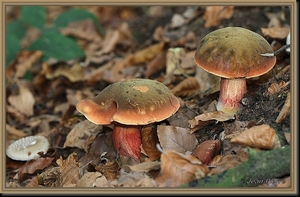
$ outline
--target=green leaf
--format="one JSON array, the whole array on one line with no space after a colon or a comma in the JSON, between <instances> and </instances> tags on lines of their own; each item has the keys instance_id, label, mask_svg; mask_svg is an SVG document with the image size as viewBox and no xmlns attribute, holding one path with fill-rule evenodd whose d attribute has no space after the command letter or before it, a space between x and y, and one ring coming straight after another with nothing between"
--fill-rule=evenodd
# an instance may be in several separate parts
<instances>
[{"instance_id":1,"label":"green leaf","mask_svg":"<svg viewBox=\"0 0 300 197\"><path fill-rule=\"evenodd\" d=\"M92 13L84 9L76 8L72 8L74 9L70 9L63 13L58 16L54 21L55 25L58 27L66 27L70 22L79 21L87 19L89 19L93 20L98 30L101 34L104 34L104 30L101 25L99 21L96 16Z\"/></svg>"},{"instance_id":2,"label":"green leaf","mask_svg":"<svg viewBox=\"0 0 300 197\"><path fill-rule=\"evenodd\" d=\"M42 58L42 61L46 61L50 58L53 58L58 60L67 61L69 60L81 58L85 56L85 55L81 48L80 47L74 40L59 33L49 33L45 35L44 35L38 39L33 43L29 47L30 50L39 50L43 51L44 54Z\"/></svg>"},{"instance_id":3,"label":"green leaf","mask_svg":"<svg viewBox=\"0 0 300 197\"><path fill-rule=\"evenodd\" d=\"M20 50L20 39L18 37L13 34L8 34L6 35L6 39L5 48L6 46L5 53L6 51L5 57L5 61L6 67L16 58L18 53Z\"/></svg>"},{"instance_id":4,"label":"green leaf","mask_svg":"<svg viewBox=\"0 0 300 197\"><path fill-rule=\"evenodd\" d=\"M19 20L15 20L10 22L6 25L6 34L9 35L13 35L19 40L20 40L25 36L26 30L27 30L23 21Z\"/></svg>"},{"instance_id":5,"label":"green leaf","mask_svg":"<svg viewBox=\"0 0 300 197\"><path fill-rule=\"evenodd\" d=\"M21 9L21 16L22 20L28 24L29 25L40 29L45 25L46 19L46 8L43 6L22 6Z\"/></svg>"}]
</instances>

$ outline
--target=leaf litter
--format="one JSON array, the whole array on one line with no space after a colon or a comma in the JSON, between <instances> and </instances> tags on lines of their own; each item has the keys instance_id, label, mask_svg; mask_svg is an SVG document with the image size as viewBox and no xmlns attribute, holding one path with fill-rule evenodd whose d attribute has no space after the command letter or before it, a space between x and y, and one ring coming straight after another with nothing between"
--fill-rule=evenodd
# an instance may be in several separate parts
<instances>
[{"instance_id":1,"label":"leaf litter","mask_svg":"<svg viewBox=\"0 0 300 197\"><path fill-rule=\"evenodd\" d=\"M232 6L184 6L180 8L175 6L146 6L148 14L135 7L87 6L83 8L94 14L106 30L104 34L99 32L92 20L75 21L60 29L62 34L75 40L85 53L84 59L63 62L52 59L41 63L42 52L21 50L14 61L6 68L6 99L6 141L9 143L21 137L38 134L50 138L51 148L43 157L20 163L7 158L7 184L11 187L177 187L182 184L224 172L246 162L249 156L244 147L251 147L258 151L279 148L290 144L290 61L288 53L282 52L270 74L247 81L247 85L251 87L242 101L242 110L232 118L216 111L215 107L218 97L220 78L207 73L195 65L193 57L199 40L214 29L232 25L245 27L258 32L272 42L282 43L290 31L288 10L281 7L261 7L257 8ZM94 96L110 84L129 78L149 78L165 83L180 100L182 106L175 114L166 120L151 126L145 126L142 131L141 160L139 164L119 157L112 143L112 129L110 125L101 126L90 123L75 108L76 103L83 98ZM68 9L61 6L47 6L49 21ZM34 33L35 38L25 37L22 42L30 43L40 35ZM31 79L26 78L26 72L31 72ZM259 24L256 17L265 18ZM277 185L260 185L264 187L276 187ZM288 183L277 187L289 187Z\"/></svg>"}]
</instances>

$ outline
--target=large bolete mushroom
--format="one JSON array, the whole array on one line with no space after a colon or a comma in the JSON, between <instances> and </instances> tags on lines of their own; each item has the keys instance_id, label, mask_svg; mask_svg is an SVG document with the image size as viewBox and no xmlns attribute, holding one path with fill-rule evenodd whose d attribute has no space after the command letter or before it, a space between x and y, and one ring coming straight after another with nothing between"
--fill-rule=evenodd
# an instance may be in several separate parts
<instances>
[{"instance_id":1,"label":"large bolete mushroom","mask_svg":"<svg viewBox=\"0 0 300 197\"><path fill-rule=\"evenodd\" d=\"M180 103L176 96L175 97L167 86L155 80L145 79L131 79L120 82L113 83L101 91L96 97L84 99L78 102L76 106L77 110L83 114L88 120L96 124L101 124L106 125L113 124L113 142L116 149L120 155L126 156L132 158L138 162L140 161L141 129L143 125L161 121L173 115L180 108Z\"/></svg>"},{"instance_id":2,"label":"large bolete mushroom","mask_svg":"<svg viewBox=\"0 0 300 197\"><path fill-rule=\"evenodd\" d=\"M208 72L221 77L220 92L219 99L217 105L217 110L232 115L236 114L240 107L240 101L247 91L246 84L246 79L263 75L272 69L276 62L273 50L270 44L260 35L247 29L239 27L228 27L216 30L206 35L200 42L195 53L194 58L196 64Z\"/></svg>"}]
</instances>

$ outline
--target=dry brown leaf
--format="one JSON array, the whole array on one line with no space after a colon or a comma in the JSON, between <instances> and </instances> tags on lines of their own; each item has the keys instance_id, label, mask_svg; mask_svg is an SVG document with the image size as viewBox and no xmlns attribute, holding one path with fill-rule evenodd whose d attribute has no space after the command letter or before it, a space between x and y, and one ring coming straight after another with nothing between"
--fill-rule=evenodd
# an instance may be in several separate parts
<instances>
[{"instance_id":1,"label":"dry brown leaf","mask_svg":"<svg viewBox=\"0 0 300 197\"><path fill-rule=\"evenodd\" d=\"M63 147L65 148L68 147L77 147L81 149L84 149L87 153L88 151L86 148L85 143L88 137L95 133L99 127L100 126L93 123L88 120L84 120L76 124L68 134L67 136Z\"/></svg>"},{"instance_id":2,"label":"dry brown leaf","mask_svg":"<svg viewBox=\"0 0 300 197\"><path fill-rule=\"evenodd\" d=\"M36 159L28 161L20 168L19 167L18 176L19 180L18 180L20 183L24 181L30 175L31 175L40 170L42 170L47 167L51 164L54 158L55 157L44 157L46 158L41 157Z\"/></svg>"},{"instance_id":3,"label":"dry brown leaf","mask_svg":"<svg viewBox=\"0 0 300 197\"><path fill-rule=\"evenodd\" d=\"M261 30L264 37L268 37L276 39L285 39L288 35L290 31L290 27L286 26L282 27L275 27L265 28L261 27Z\"/></svg>"},{"instance_id":4,"label":"dry brown leaf","mask_svg":"<svg viewBox=\"0 0 300 197\"><path fill-rule=\"evenodd\" d=\"M207 112L199 115L194 118L195 119L189 120L190 128L194 128L198 123L198 121L207 121L214 120L221 121L221 122L233 119L235 119L235 117L231 115L225 113L221 111L214 111L210 112Z\"/></svg>"},{"instance_id":5,"label":"dry brown leaf","mask_svg":"<svg viewBox=\"0 0 300 197\"><path fill-rule=\"evenodd\" d=\"M33 177L33 178L29 180L29 182L24 186L27 188L31 188L29 187L34 188L41 187L43 186L39 185L38 178L37 177Z\"/></svg>"},{"instance_id":6,"label":"dry brown leaf","mask_svg":"<svg viewBox=\"0 0 300 197\"><path fill-rule=\"evenodd\" d=\"M198 66L196 66L196 72L195 77L197 80L201 88L201 90L200 88L201 93L211 94L220 90L220 80L221 78L206 71Z\"/></svg>"},{"instance_id":7,"label":"dry brown leaf","mask_svg":"<svg viewBox=\"0 0 300 197\"><path fill-rule=\"evenodd\" d=\"M145 72L145 77L148 78L154 74L155 74L165 69L166 65L166 51L164 50L160 52L147 64L146 74Z\"/></svg>"},{"instance_id":8,"label":"dry brown leaf","mask_svg":"<svg viewBox=\"0 0 300 197\"><path fill-rule=\"evenodd\" d=\"M153 161L159 159L160 157L161 152L158 150L156 146L159 142L157 134L156 128L154 128L150 125L143 127L143 128L141 132L142 136L142 152L146 152L145 153L149 158L150 161Z\"/></svg>"},{"instance_id":9,"label":"dry brown leaf","mask_svg":"<svg viewBox=\"0 0 300 197\"><path fill-rule=\"evenodd\" d=\"M19 94L17 95L10 95L8 98L8 102L15 108L20 112L26 116L32 116L34 113L34 109L35 99L31 91L25 86L20 83L19 84Z\"/></svg>"},{"instance_id":10,"label":"dry brown leaf","mask_svg":"<svg viewBox=\"0 0 300 197\"><path fill-rule=\"evenodd\" d=\"M6 109L7 114L8 114L7 118L9 119L9 115L17 121L22 122L24 122L26 118L25 119L25 115L21 113L15 108L11 106L7 103L5 103Z\"/></svg>"},{"instance_id":11,"label":"dry brown leaf","mask_svg":"<svg viewBox=\"0 0 300 197\"><path fill-rule=\"evenodd\" d=\"M240 145L244 147L250 146L250 147L269 150L280 147L280 142L276 133L276 131L267 124L262 124L264 125L254 126L249 129L247 127L242 133L232 138L231 139L231 143L239 144Z\"/></svg>"},{"instance_id":12,"label":"dry brown leaf","mask_svg":"<svg viewBox=\"0 0 300 197\"><path fill-rule=\"evenodd\" d=\"M163 51L164 45L165 47L165 42L159 42L159 43L151 45L133 54L129 60L128 61L128 65L132 65L144 63L148 63L147 62L152 60L156 55Z\"/></svg>"},{"instance_id":13,"label":"dry brown leaf","mask_svg":"<svg viewBox=\"0 0 300 197\"><path fill-rule=\"evenodd\" d=\"M207 28L218 26L223 19L230 19L232 16L234 12L234 6L207 6L203 17L205 21L204 27Z\"/></svg>"},{"instance_id":14,"label":"dry brown leaf","mask_svg":"<svg viewBox=\"0 0 300 197\"><path fill-rule=\"evenodd\" d=\"M29 70L33 64L41 58L43 54L41 51L33 51L35 52L29 51L22 51L20 52L19 53L17 59L9 65L9 66L6 70L6 78L9 80L11 80L15 78L20 78L24 76L27 70Z\"/></svg>"},{"instance_id":15,"label":"dry brown leaf","mask_svg":"<svg viewBox=\"0 0 300 197\"><path fill-rule=\"evenodd\" d=\"M213 167L209 173L208 175L211 176L216 174L220 174L225 171L235 167L247 161L249 157L248 153L247 153L243 150L241 150L236 153L238 154L232 155L232 154L219 157L217 160L211 162L210 165L211 166Z\"/></svg>"},{"instance_id":16,"label":"dry brown leaf","mask_svg":"<svg viewBox=\"0 0 300 197\"><path fill-rule=\"evenodd\" d=\"M288 132L284 132L284 135L288 143L290 144L291 136L292 135Z\"/></svg>"},{"instance_id":17,"label":"dry brown leaf","mask_svg":"<svg viewBox=\"0 0 300 197\"><path fill-rule=\"evenodd\" d=\"M173 150L184 154L187 152L192 152L198 144L198 140L196 138L194 134L190 134L189 130L186 128L177 127L171 126L158 125L157 130L157 132L161 147L165 150Z\"/></svg>"},{"instance_id":18,"label":"dry brown leaf","mask_svg":"<svg viewBox=\"0 0 300 197\"><path fill-rule=\"evenodd\" d=\"M285 87L291 83L289 82L280 81L279 83L272 83L269 87L267 91L268 91L269 96L273 95L273 94L277 93L283 89Z\"/></svg>"},{"instance_id":19,"label":"dry brown leaf","mask_svg":"<svg viewBox=\"0 0 300 197\"><path fill-rule=\"evenodd\" d=\"M219 152L221 145L220 140L207 140L198 145L194 151L193 151L192 155L193 155L199 159L204 165L208 165L211 161L214 156Z\"/></svg>"},{"instance_id":20,"label":"dry brown leaf","mask_svg":"<svg viewBox=\"0 0 300 197\"><path fill-rule=\"evenodd\" d=\"M84 78L85 73L84 72L84 67L81 66L77 63L76 63L71 66L69 65L61 65L54 70L50 72L46 72L45 77L50 80L56 78L60 76L63 76L70 80L71 82L75 82L82 81Z\"/></svg>"},{"instance_id":21,"label":"dry brown leaf","mask_svg":"<svg viewBox=\"0 0 300 197\"><path fill-rule=\"evenodd\" d=\"M27 134L22 131L15 128L16 127L10 126L10 125L6 123L6 124L5 128L8 134L11 135L15 136L15 139L19 139L26 136Z\"/></svg>"},{"instance_id":22,"label":"dry brown leaf","mask_svg":"<svg viewBox=\"0 0 300 197\"><path fill-rule=\"evenodd\" d=\"M286 100L283 107L282 108L279 114L276 119L276 123L278 124L279 123L290 114L290 92L288 92L287 95Z\"/></svg>"},{"instance_id":23,"label":"dry brown leaf","mask_svg":"<svg viewBox=\"0 0 300 197\"><path fill-rule=\"evenodd\" d=\"M122 168L120 176L117 180L112 181L110 184L117 187L157 187L156 182L145 173L141 172L128 172L130 173L125 172Z\"/></svg>"},{"instance_id":24,"label":"dry brown leaf","mask_svg":"<svg viewBox=\"0 0 300 197\"><path fill-rule=\"evenodd\" d=\"M61 157L55 162L60 166L61 179L61 187L75 187L77 183L80 178L79 164L78 163L77 154L75 153L71 153L66 160L62 160L64 159Z\"/></svg>"},{"instance_id":25,"label":"dry brown leaf","mask_svg":"<svg viewBox=\"0 0 300 197\"><path fill-rule=\"evenodd\" d=\"M119 165L116 160L112 161L108 161L103 165L99 164L101 165L95 166L95 169L100 172L105 176L107 180L114 180L118 177L119 177L120 172Z\"/></svg>"},{"instance_id":26,"label":"dry brown leaf","mask_svg":"<svg viewBox=\"0 0 300 197\"><path fill-rule=\"evenodd\" d=\"M60 30L62 34L71 36L75 37L89 41L96 42L100 42L102 39L94 23L91 19L86 19L86 20L71 22L65 27L61 29Z\"/></svg>"},{"instance_id":27,"label":"dry brown leaf","mask_svg":"<svg viewBox=\"0 0 300 197\"><path fill-rule=\"evenodd\" d=\"M208 174L209 170L205 165L201 164L201 162L195 157L191 155L185 155L172 150L167 150L162 153L161 158L161 170L159 176L154 179L159 187L176 187L182 184L187 183L195 179L199 179L204 177Z\"/></svg>"},{"instance_id":28,"label":"dry brown leaf","mask_svg":"<svg viewBox=\"0 0 300 197\"><path fill-rule=\"evenodd\" d=\"M98 183L98 188L99 187L108 187L108 182L105 177L99 172L86 172L79 180L76 185L76 187L95 187L97 185L96 182ZM100 181L97 179L101 178L101 181ZM98 180L98 182L96 181ZM104 181L106 180L106 182ZM105 182L102 182L103 181Z\"/></svg>"},{"instance_id":29,"label":"dry brown leaf","mask_svg":"<svg viewBox=\"0 0 300 197\"><path fill-rule=\"evenodd\" d=\"M187 97L195 94L199 91L200 87L198 82L196 78L194 77L188 77L182 81L173 88L171 90L173 94L179 97Z\"/></svg>"},{"instance_id":30,"label":"dry brown leaf","mask_svg":"<svg viewBox=\"0 0 300 197\"><path fill-rule=\"evenodd\" d=\"M153 161L155 162L144 162L137 164L129 166L128 167L131 171L140 172L148 172L152 170L156 170L160 169L161 162Z\"/></svg>"},{"instance_id":31,"label":"dry brown leaf","mask_svg":"<svg viewBox=\"0 0 300 197\"><path fill-rule=\"evenodd\" d=\"M49 167L45 169L42 173L37 176L38 180L40 185L42 185L46 187L61 187L61 176L59 167L53 167L49 166Z\"/></svg>"}]
</instances>

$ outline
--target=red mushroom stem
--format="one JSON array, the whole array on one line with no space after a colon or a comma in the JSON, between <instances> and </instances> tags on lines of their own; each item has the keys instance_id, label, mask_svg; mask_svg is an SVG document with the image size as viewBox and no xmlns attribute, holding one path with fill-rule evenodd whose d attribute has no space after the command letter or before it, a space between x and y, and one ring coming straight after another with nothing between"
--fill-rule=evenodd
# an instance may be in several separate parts
<instances>
[{"instance_id":1,"label":"red mushroom stem","mask_svg":"<svg viewBox=\"0 0 300 197\"><path fill-rule=\"evenodd\" d=\"M229 114L233 115L239 110L240 106L240 102L244 95L247 91L246 82L246 78L234 79L221 78L220 87L220 91L219 100L216 107L218 111L221 111L227 114Z\"/></svg>"},{"instance_id":2,"label":"red mushroom stem","mask_svg":"<svg viewBox=\"0 0 300 197\"><path fill-rule=\"evenodd\" d=\"M140 162L140 155L141 149L140 151L141 139L141 130L140 126L131 125L115 124L114 123L113 134L113 142L116 149L120 156L121 155L126 156L131 158L138 162Z\"/></svg>"}]
</instances>

